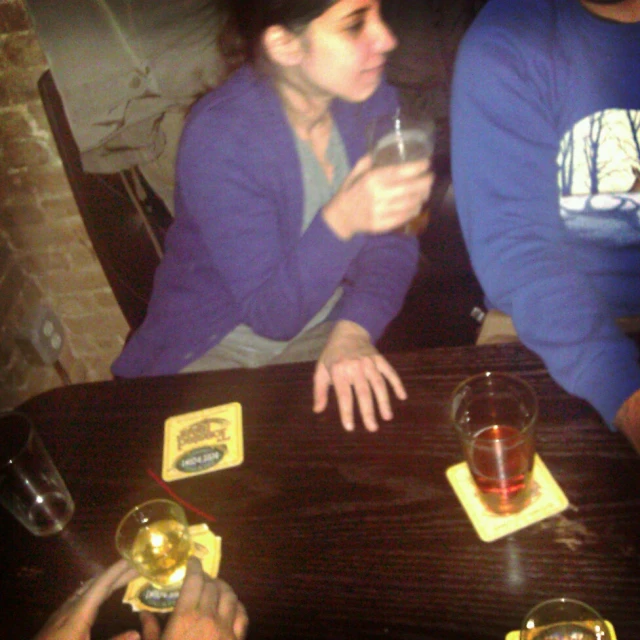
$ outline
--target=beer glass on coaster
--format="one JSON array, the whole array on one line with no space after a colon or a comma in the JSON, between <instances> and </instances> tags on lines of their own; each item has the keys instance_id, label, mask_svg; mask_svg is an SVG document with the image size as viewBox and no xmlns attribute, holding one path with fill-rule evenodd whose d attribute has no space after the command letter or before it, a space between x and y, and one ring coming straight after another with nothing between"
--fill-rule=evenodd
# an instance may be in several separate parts
<instances>
[{"instance_id":1,"label":"beer glass on coaster","mask_svg":"<svg viewBox=\"0 0 640 640\"><path fill-rule=\"evenodd\" d=\"M369 147L373 167L382 167L430 159L434 151L435 143L435 124L433 120L425 117L420 118L411 116L398 108L394 113L381 116L373 120L368 129ZM417 217L408 222L402 229L405 234L416 235L426 228L429 218L428 209L425 205Z\"/></svg>"},{"instance_id":2,"label":"beer glass on coaster","mask_svg":"<svg viewBox=\"0 0 640 640\"><path fill-rule=\"evenodd\" d=\"M461 442L465 458L481 499L488 509L497 514L505 515L519 512L528 504L531 496L532 475L535 451L534 433L538 412L537 399L533 390L525 381L514 375L495 372L486 372L467 379L457 386L452 396L450 416Z\"/></svg>"},{"instance_id":3,"label":"beer glass on coaster","mask_svg":"<svg viewBox=\"0 0 640 640\"><path fill-rule=\"evenodd\" d=\"M534 607L524 618L520 632L520 640L612 640L609 626L599 613L586 604L577 600L565 598L558 598L545 601Z\"/></svg>"},{"instance_id":4,"label":"beer glass on coaster","mask_svg":"<svg viewBox=\"0 0 640 640\"><path fill-rule=\"evenodd\" d=\"M60 532L70 520L74 512L74 502L65 484L37 432L30 418L25 414L16 411L0 412L0 501L33 535L46 536Z\"/></svg>"},{"instance_id":5,"label":"beer glass on coaster","mask_svg":"<svg viewBox=\"0 0 640 640\"><path fill-rule=\"evenodd\" d=\"M184 511L180 505L172 501L164 499L148 501L135 507L125 515L118 526L115 539L118 551L137 571L159 589L168 590L178 588L184 579L187 561L192 552L192 547L187 519Z\"/></svg>"}]
</instances>

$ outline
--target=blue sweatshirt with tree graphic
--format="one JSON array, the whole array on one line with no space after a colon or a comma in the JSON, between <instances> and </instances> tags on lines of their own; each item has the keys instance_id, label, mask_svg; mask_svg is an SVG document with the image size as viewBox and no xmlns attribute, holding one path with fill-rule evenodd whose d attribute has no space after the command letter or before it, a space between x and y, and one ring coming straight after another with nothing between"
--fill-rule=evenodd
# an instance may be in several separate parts
<instances>
[{"instance_id":1,"label":"blue sweatshirt with tree graphic","mask_svg":"<svg viewBox=\"0 0 640 640\"><path fill-rule=\"evenodd\" d=\"M640 367L636 345L616 326L615 318L640 313L640 23L615 23L594 16L577 0L490 0L464 37L456 62L452 106L452 160L455 194L465 240L489 306L511 315L522 342L542 358L555 380L569 392L589 401L610 425L622 403L640 387Z\"/></svg>"}]
</instances>

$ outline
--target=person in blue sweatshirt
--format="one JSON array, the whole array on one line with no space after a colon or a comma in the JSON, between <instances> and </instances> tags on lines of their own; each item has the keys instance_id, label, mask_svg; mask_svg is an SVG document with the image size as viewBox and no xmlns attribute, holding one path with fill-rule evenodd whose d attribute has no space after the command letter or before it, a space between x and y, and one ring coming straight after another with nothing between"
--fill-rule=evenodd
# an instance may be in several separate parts
<instances>
[{"instance_id":1,"label":"person in blue sweatshirt","mask_svg":"<svg viewBox=\"0 0 640 640\"><path fill-rule=\"evenodd\" d=\"M611 427L619 427L640 453L640 366L637 346L619 327L619 318L640 315L640 0L490 0L465 35L456 60L452 101L452 162L454 191L465 240L489 307L510 315L522 343L542 358L552 376L567 391L588 401Z\"/></svg>"}]
</instances>

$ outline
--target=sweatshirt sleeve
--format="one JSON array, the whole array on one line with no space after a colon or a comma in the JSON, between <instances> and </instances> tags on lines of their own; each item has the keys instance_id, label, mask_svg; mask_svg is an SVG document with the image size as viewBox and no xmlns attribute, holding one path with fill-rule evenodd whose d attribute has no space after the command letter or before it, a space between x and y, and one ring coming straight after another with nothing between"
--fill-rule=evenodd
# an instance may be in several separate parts
<instances>
[{"instance_id":1,"label":"sweatshirt sleeve","mask_svg":"<svg viewBox=\"0 0 640 640\"><path fill-rule=\"evenodd\" d=\"M475 271L490 303L512 317L521 341L542 358L553 378L567 391L589 401L610 425L621 404L640 386L640 371L636 347L617 327L606 302L587 277L576 268L560 215L557 170L558 135L553 126L553 84L544 65L501 34L487 30L471 29L460 48L454 76L452 107L452 169L457 205L463 231Z\"/></svg>"}]
</instances>

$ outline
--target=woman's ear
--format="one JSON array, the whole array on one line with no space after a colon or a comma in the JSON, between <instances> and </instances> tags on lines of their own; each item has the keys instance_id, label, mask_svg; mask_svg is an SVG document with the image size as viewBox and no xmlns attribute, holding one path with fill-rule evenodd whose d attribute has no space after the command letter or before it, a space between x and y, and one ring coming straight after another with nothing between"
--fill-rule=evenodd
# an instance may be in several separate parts
<instances>
[{"instance_id":1,"label":"woman's ear","mask_svg":"<svg viewBox=\"0 0 640 640\"><path fill-rule=\"evenodd\" d=\"M284 67L294 66L301 61L303 52L300 38L291 31L280 25L275 25L267 28L263 36L263 46L266 54L272 62Z\"/></svg>"}]
</instances>

